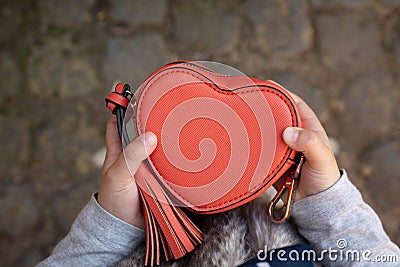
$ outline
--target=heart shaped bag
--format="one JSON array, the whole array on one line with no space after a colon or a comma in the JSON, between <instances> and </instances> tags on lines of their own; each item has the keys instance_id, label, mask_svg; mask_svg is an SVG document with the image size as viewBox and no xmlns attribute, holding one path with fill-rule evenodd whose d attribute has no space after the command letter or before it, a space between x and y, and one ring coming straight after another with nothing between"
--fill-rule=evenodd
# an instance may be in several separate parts
<instances>
[{"instance_id":1,"label":"heart shaped bag","mask_svg":"<svg viewBox=\"0 0 400 267\"><path fill-rule=\"evenodd\" d=\"M301 122L295 103L288 92L281 86L273 81L251 78L228 66L216 63L178 61L166 65L153 72L143 83L132 98L129 85L119 84L106 100L107 105L118 118L118 127L122 142L126 147L133 138L147 131L153 132L158 138L157 148L140 166L134 175L142 201L146 227L146 265L159 264L162 251L166 260L180 258L200 244L202 239L202 233L190 220L186 215L187 211L203 214L217 213L229 210L251 201L277 182L280 178L284 179L276 195L269 205L268 210L271 220L281 222L287 219L294 196L304 158L301 154L289 148L282 139L282 132L288 127L301 127ZM275 206L285 190L288 192L284 213L276 216Z\"/></svg>"}]
</instances>

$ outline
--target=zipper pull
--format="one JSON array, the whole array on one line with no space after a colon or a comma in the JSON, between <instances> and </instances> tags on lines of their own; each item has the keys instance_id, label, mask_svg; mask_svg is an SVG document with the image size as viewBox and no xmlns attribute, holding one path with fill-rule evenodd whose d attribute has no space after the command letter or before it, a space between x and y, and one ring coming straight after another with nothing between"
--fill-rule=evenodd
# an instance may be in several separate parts
<instances>
[{"instance_id":1,"label":"zipper pull","mask_svg":"<svg viewBox=\"0 0 400 267\"><path fill-rule=\"evenodd\" d=\"M284 183L271 201L268 206L268 215L271 220L276 223L282 223L286 221L290 216L290 211L291 211L295 195L298 185L301 173L301 169L305 161L305 158L303 154L300 154L298 161L295 168L286 179ZM277 217L278 210L276 206L280 199L286 191L288 191L285 206L284 212L282 217Z\"/></svg>"}]
</instances>

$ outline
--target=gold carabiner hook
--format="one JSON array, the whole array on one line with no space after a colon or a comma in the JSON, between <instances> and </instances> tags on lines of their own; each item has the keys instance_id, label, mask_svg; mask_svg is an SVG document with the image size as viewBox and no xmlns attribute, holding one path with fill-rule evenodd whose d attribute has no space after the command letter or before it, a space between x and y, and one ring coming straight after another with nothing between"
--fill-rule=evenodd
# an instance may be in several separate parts
<instances>
[{"instance_id":1,"label":"gold carabiner hook","mask_svg":"<svg viewBox=\"0 0 400 267\"><path fill-rule=\"evenodd\" d=\"M269 204L268 209L268 215L271 220L276 223L282 223L287 220L290 216L290 212L292 207L296 191L298 185L302 167L305 161L304 155L301 155L295 169L286 179L284 183L280 189L274 197ZM285 205L285 209L282 217L276 217L276 213L277 211L276 206L280 199L287 190L288 192L287 197Z\"/></svg>"}]
</instances>

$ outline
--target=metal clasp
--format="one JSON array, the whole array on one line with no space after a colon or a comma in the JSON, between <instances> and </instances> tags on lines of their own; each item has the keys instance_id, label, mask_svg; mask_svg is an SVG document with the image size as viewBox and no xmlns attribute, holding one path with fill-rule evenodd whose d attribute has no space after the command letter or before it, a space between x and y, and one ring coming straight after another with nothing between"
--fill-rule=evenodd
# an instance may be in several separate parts
<instances>
[{"instance_id":1,"label":"metal clasp","mask_svg":"<svg viewBox=\"0 0 400 267\"><path fill-rule=\"evenodd\" d=\"M290 213L293 203L301 174L301 170L303 165L305 161L305 157L301 154L298 160L298 162L295 168L286 179L284 183L271 201L268 206L268 215L271 220L276 223L282 223L290 217ZM277 217L276 214L278 210L276 206L280 199L286 191L288 191L286 200L285 207L282 217Z\"/></svg>"}]
</instances>

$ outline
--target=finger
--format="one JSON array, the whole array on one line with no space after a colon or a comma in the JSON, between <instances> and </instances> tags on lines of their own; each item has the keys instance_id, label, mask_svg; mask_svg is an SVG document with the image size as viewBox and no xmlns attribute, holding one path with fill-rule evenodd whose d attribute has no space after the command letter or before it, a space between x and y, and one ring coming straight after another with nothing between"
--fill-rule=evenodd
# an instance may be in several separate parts
<instances>
[{"instance_id":1,"label":"finger","mask_svg":"<svg viewBox=\"0 0 400 267\"><path fill-rule=\"evenodd\" d=\"M332 161L333 155L330 148L324 144L319 136L315 132L295 127L289 127L283 132L283 137L288 146L297 151L302 152L305 156L310 167L316 170L324 170Z\"/></svg>"},{"instance_id":2,"label":"finger","mask_svg":"<svg viewBox=\"0 0 400 267\"><path fill-rule=\"evenodd\" d=\"M310 130L315 132L320 137L324 144L330 147L330 144L329 139L323 127L318 118L314 112L307 104L303 99L294 93L290 92L289 92L296 103L302 121L302 125L304 129Z\"/></svg>"},{"instance_id":3,"label":"finger","mask_svg":"<svg viewBox=\"0 0 400 267\"><path fill-rule=\"evenodd\" d=\"M106 129L106 146L107 150L105 160L103 166L103 171L106 171L119 157L122 151L122 148L120 138L118 132L117 125L117 121L115 117L116 116L111 116L107 122Z\"/></svg>"},{"instance_id":4,"label":"finger","mask_svg":"<svg viewBox=\"0 0 400 267\"><path fill-rule=\"evenodd\" d=\"M141 135L130 143L123 151L120 155L117 160L108 171L108 176L111 178L116 177L116 179L129 179L129 182L136 172L138 168L142 161L148 157L154 150L157 143L157 139L154 133L150 132Z\"/></svg>"}]
</instances>

